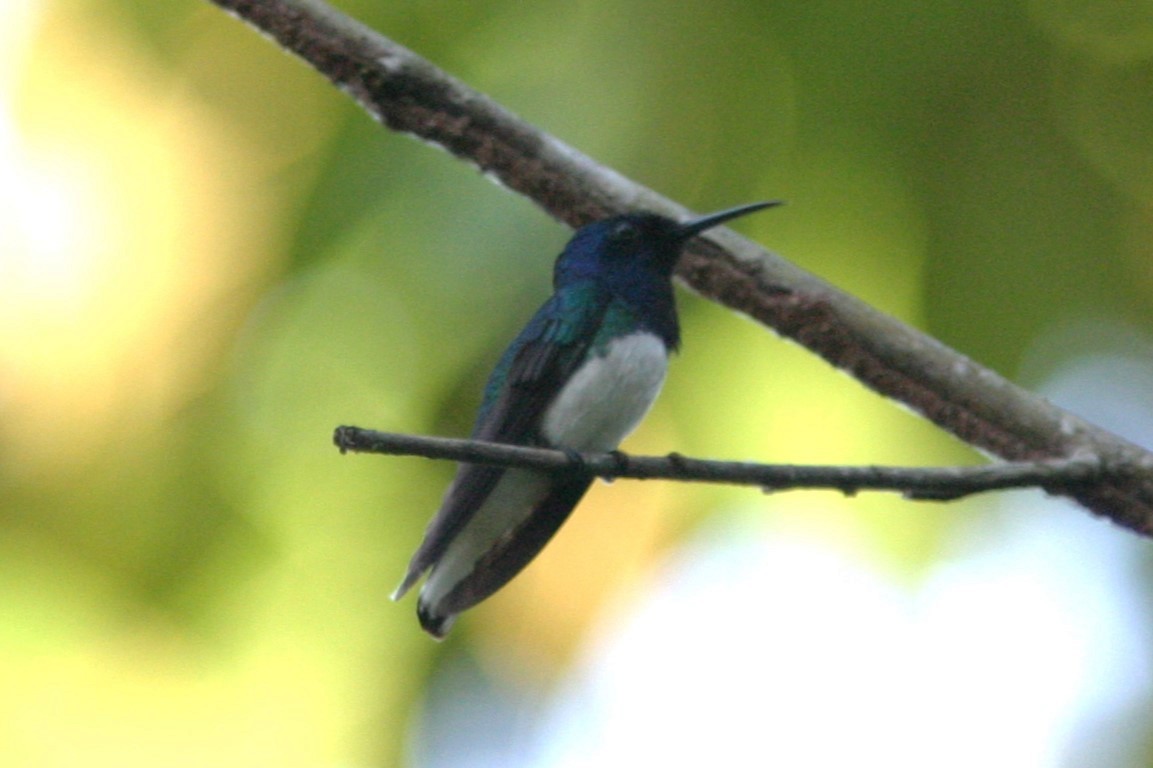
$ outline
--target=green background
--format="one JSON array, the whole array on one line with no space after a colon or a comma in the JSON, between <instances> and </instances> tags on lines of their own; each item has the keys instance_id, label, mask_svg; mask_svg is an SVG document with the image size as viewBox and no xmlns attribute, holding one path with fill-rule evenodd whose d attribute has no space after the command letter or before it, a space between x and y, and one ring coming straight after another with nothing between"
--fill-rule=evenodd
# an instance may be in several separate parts
<instances>
[{"instance_id":1,"label":"green background","mask_svg":"<svg viewBox=\"0 0 1153 768\"><path fill-rule=\"evenodd\" d=\"M539 210L441 152L382 129L315 73L212 5L190 0L62 0L13 5L4 57L0 256L0 761L5 765L392 765L411 761L445 668L466 663L529 697L548 697L611 607L643 600L658 564L704 524L741 504L743 525L825 536L900 583L917 584L960 528L993 519L983 501L933 507L875 495L844 501L819 493L764 499L753 491L621 482L597 486L553 548L506 592L465 616L442 646L418 633L412 604L387 601L452 472L451 465L408 458L340 456L329 441L336 424L455 436L467 434L485 376L504 345L547 294L552 261L570 233ZM1153 311L1153 5L1138 1L888 2L395 2L347 0L338 6L594 158L700 212L775 197L789 206L737 222L742 233L1030 388L1077 361L1106 354L1147 366ZM765 461L935 464L975 461L973 452L746 320L680 291L685 345L656 407L626 449ZM1139 574L1120 587L1140 603L1148 585ZM1146 740L1140 724L1126 729L1127 744Z\"/></svg>"}]
</instances>

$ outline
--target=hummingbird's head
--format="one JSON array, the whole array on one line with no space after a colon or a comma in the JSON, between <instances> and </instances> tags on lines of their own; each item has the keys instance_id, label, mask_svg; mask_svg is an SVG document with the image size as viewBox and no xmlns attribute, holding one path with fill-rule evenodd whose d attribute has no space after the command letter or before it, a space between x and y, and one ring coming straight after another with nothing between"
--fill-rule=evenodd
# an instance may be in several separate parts
<instances>
[{"instance_id":1,"label":"hummingbird's head","mask_svg":"<svg viewBox=\"0 0 1153 768\"><path fill-rule=\"evenodd\" d=\"M577 231L556 262L554 282L556 288L582 280L604 281L611 285L669 279L686 242L703 231L740 216L780 204L779 200L750 204L681 222L654 213L633 213L611 217L588 225Z\"/></svg>"}]
</instances>

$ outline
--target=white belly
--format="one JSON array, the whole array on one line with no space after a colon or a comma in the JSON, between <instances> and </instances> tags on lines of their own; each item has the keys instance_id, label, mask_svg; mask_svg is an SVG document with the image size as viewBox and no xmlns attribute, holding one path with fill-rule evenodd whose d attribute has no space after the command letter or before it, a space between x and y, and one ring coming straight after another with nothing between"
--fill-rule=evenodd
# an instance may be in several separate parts
<instances>
[{"instance_id":1,"label":"white belly","mask_svg":"<svg viewBox=\"0 0 1153 768\"><path fill-rule=\"evenodd\" d=\"M608 345L603 355L596 356L577 372L549 407L542 420L542 436L553 445L589 452L613 450L636 427L658 395L666 375L668 356L664 343L656 336L645 331L616 339Z\"/></svg>"}]
</instances>

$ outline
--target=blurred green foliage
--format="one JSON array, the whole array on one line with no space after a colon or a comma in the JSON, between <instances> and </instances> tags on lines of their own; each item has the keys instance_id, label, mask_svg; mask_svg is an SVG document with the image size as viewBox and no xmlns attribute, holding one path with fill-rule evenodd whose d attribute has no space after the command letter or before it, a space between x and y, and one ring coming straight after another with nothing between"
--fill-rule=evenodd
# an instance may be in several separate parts
<instances>
[{"instance_id":1,"label":"blurred green foliage","mask_svg":"<svg viewBox=\"0 0 1153 768\"><path fill-rule=\"evenodd\" d=\"M339 423L425 433L465 434L486 372L507 340L547 294L552 260L568 235L561 226L446 155L381 129L314 73L214 7L194 0L61 0L38 4L6 95L6 127L25 134L16 148L61 159L67 180L88 172L69 147L109 159L96 184L95 233L158 226L157 235L116 251L98 248L39 279L45 255L27 242L0 258L14 276L0 295L0 462L0 758L5 765L205 765L392 764L404 760L407 724L442 650L418 634L410 605L386 601L452 469L420 460L338 456L328 437ZM1044 334L1088 319L1150 332L1153 283L1153 15L1143 2L810 2L626 0L531 4L349 1L339 6L590 155L700 211L776 196L790 204L738 227L776 251L1012 377L1040 377L1082 350L1037 343ZM970 460L967 450L748 322L682 294L686 344L657 407L631 444L632 449L782 461L935 463ZM531 680L555 676L615 583L610 572L583 597L527 587L474 612L451 641L490 659L533 658ZM975 504L928 516L889 498L849 502L842 517L812 523L849 530L886 567L915 575L957 515L979 514ZM649 533L631 533L634 576L712 508L747 491L704 489L627 491L619 483L590 499L588 519L613 519L614 493L627 493ZM37 337L38 289L77 279L90 302L57 337ZM546 628L531 600L573 601L572 626ZM159 145L131 186L107 169L134 167L149 140ZM154 298L106 334L94 333L143 292ZM593 534L589 524L570 537L574 549ZM94 108L116 129L94 130Z\"/></svg>"}]
</instances>

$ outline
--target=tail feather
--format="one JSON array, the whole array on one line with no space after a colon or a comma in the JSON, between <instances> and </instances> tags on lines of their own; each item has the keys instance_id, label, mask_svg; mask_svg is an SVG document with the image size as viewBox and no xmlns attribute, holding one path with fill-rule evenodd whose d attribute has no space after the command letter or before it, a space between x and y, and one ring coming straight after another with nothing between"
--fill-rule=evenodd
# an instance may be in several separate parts
<instances>
[{"instance_id":1,"label":"tail feather","mask_svg":"<svg viewBox=\"0 0 1153 768\"><path fill-rule=\"evenodd\" d=\"M418 582L423 572L422 571L410 568L403 580L390 596L391 601L399 601Z\"/></svg>"},{"instance_id":2,"label":"tail feather","mask_svg":"<svg viewBox=\"0 0 1153 768\"><path fill-rule=\"evenodd\" d=\"M503 533L463 577L452 583L440 583L446 574L437 570L443 564L436 564L421 593L417 611L421 626L433 637L440 639L449 631L456 615L484 600L506 584L530 563L557 531L592 483L592 475L582 474L555 484L544 498L538 501L528 516L516 527Z\"/></svg>"},{"instance_id":3,"label":"tail feather","mask_svg":"<svg viewBox=\"0 0 1153 768\"><path fill-rule=\"evenodd\" d=\"M422 600L418 602L417 613L420 624L423 630L438 641L443 640L455 621L457 614L438 615L433 612L431 607Z\"/></svg>"}]
</instances>

